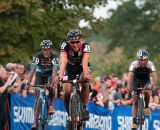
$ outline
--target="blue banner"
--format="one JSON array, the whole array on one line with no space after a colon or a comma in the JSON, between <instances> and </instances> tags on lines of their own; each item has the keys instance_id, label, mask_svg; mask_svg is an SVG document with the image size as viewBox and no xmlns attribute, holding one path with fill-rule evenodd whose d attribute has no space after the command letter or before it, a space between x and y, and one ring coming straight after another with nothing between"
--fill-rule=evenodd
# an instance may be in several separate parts
<instances>
[{"instance_id":1,"label":"blue banner","mask_svg":"<svg viewBox=\"0 0 160 130\"><path fill-rule=\"evenodd\" d=\"M131 110L132 110L131 106L115 106L113 112L109 111L107 107L102 107L97 105L90 101L87 105L88 109L90 113L90 117L89 121L87 121L85 126L85 130L131 130L132 123ZM31 126L33 122L34 112L33 108L34 104L35 96L30 94L26 97L24 98L19 94L11 94L11 130L30 130ZM66 121L68 117L62 100L55 97L54 102L54 108L56 109L56 113L50 116L50 120L48 124L49 125L48 130L65 130L66 125ZM143 130L160 130L160 110L154 110L149 118L146 118L145 122L143 126Z\"/></svg>"}]
</instances>

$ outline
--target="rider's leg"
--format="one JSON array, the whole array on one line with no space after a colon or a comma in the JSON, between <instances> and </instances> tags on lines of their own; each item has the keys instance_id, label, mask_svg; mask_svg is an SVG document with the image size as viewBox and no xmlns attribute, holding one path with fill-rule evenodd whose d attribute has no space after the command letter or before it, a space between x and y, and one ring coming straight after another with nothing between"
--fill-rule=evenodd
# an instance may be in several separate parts
<instances>
[{"instance_id":1,"label":"rider's leg","mask_svg":"<svg viewBox=\"0 0 160 130\"><path fill-rule=\"evenodd\" d=\"M34 122L32 126L32 129L35 129L36 127L36 108L38 103L38 99L40 94L40 90L39 90L35 88L34 91L35 89L35 98L34 111ZM38 72L36 72L35 79L34 87L35 86L36 88L36 85L42 85L43 78L41 74Z\"/></svg>"},{"instance_id":2,"label":"rider's leg","mask_svg":"<svg viewBox=\"0 0 160 130\"><path fill-rule=\"evenodd\" d=\"M69 83L65 83L63 84L64 98L64 103L67 113L69 113L69 107L70 97L72 89L72 85Z\"/></svg>"},{"instance_id":3,"label":"rider's leg","mask_svg":"<svg viewBox=\"0 0 160 130\"><path fill-rule=\"evenodd\" d=\"M34 110L34 122L32 126L32 129L35 129L36 127L36 108L38 103L38 99L40 94L40 91L39 90L35 90L35 97Z\"/></svg>"},{"instance_id":4,"label":"rider's leg","mask_svg":"<svg viewBox=\"0 0 160 130\"><path fill-rule=\"evenodd\" d=\"M48 114L54 114L55 112L55 111L53 107L53 103L54 95L54 91L52 87L50 87L49 89L48 87L49 93L49 97L48 95L49 99L49 103Z\"/></svg>"},{"instance_id":5,"label":"rider's leg","mask_svg":"<svg viewBox=\"0 0 160 130\"><path fill-rule=\"evenodd\" d=\"M137 119L135 118L137 118L138 104L138 97L134 97L136 98L133 98L133 102L132 111L132 116L133 120L132 129L136 129Z\"/></svg>"},{"instance_id":6,"label":"rider's leg","mask_svg":"<svg viewBox=\"0 0 160 130\"><path fill-rule=\"evenodd\" d=\"M145 98L144 97L145 103L145 114L146 116L150 116L150 112L151 113L149 108L148 108L150 97L150 95L148 91L146 91L144 92Z\"/></svg>"},{"instance_id":7,"label":"rider's leg","mask_svg":"<svg viewBox=\"0 0 160 130\"><path fill-rule=\"evenodd\" d=\"M81 99L84 104L87 104L89 100L89 84L85 83L87 84L82 84L82 92L81 90L82 99Z\"/></svg>"},{"instance_id":8,"label":"rider's leg","mask_svg":"<svg viewBox=\"0 0 160 130\"><path fill-rule=\"evenodd\" d=\"M82 85L81 83L82 88L81 93L81 100L83 104L82 107L82 116L83 120L88 120L89 118L89 113L87 109L86 105L89 99L89 84L87 83L83 83ZM81 79L83 79L83 73L81 76Z\"/></svg>"},{"instance_id":9,"label":"rider's leg","mask_svg":"<svg viewBox=\"0 0 160 130\"><path fill-rule=\"evenodd\" d=\"M89 88L89 83L81 83L82 89L81 93L82 97L81 99L84 104L88 104L87 103L89 100L89 91L90 93ZM80 79L83 80L84 80L84 76L82 72Z\"/></svg>"}]
</instances>

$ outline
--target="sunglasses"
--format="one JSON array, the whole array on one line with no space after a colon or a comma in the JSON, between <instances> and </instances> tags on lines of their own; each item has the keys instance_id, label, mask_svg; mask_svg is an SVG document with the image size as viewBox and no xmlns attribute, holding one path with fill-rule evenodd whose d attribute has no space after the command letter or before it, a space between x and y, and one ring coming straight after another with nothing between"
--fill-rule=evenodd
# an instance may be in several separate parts
<instances>
[{"instance_id":1,"label":"sunglasses","mask_svg":"<svg viewBox=\"0 0 160 130\"><path fill-rule=\"evenodd\" d=\"M72 41L69 43L74 44L78 44L80 42L78 41Z\"/></svg>"}]
</instances>

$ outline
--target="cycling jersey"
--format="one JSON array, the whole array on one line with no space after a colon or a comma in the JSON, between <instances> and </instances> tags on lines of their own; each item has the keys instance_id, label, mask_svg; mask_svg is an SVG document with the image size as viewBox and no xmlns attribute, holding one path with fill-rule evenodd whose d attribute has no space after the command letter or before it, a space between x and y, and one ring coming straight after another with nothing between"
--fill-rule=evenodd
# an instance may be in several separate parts
<instances>
[{"instance_id":1,"label":"cycling jersey","mask_svg":"<svg viewBox=\"0 0 160 130\"><path fill-rule=\"evenodd\" d=\"M52 53L51 52L51 57L48 59L44 58L43 53L42 52L38 52L33 58L32 64L35 64L36 66L36 72L44 73L49 74L47 73L51 74L52 72L53 64L58 64L58 56L56 54Z\"/></svg>"},{"instance_id":2,"label":"cycling jersey","mask_svg":"<svg viewBox=\"0 0 160 130\"><path fill-rule=\"evenodd\" d=\"M71 47L69 43L65 42L62 43L61 48L61 52L66 52L67 53L68 63L69 64L74 65L78 65L82 63L83 54L86 53L90 53L90 48L89 44L85 43L82 39L80 42L80 50L78 52L74 52Z\"/></svg>"},{"instance_id":3,"label":"cycling jersey","mask_svg":"<svg viewBox=\"0 0 160 130\"><path fill-rule=\"evenodd\" d=\"M80 48L78 52L74 52L71 47L69 43L65 42L62 43L61 48L61 52L66 52L67 54L68 62L66 67L65 76L68 76L68 79L71 80L75 78L77 74L78 75L79 75L83 72L82 61L84 53L90 53L90 48L89 44L85 43L82 39L80 42ZM90 66L89 64L88 66Z\"/></svg>"},{"instance_id":4,"label":"cycling jersey","mask_svg":"<svg viewBox=\"0 0 160 130\"><path fill-rule=\"evenodd\" d=\"M156 71L156 69L154 65L151 61L148 61L145 67L141 67L138 61L136 60L137 61L133 61L129 67L129 71L132 72L133 72L133 87L142 87L150 83L150 73Z\"/></svg>"}]
</instances>

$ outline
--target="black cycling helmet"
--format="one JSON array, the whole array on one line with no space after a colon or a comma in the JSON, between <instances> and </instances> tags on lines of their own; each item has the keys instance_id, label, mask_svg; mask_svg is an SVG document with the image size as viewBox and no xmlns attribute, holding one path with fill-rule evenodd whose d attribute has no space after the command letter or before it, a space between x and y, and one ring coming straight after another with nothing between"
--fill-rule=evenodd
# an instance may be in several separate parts
<instances>
[{"instance_id":1,"label":"black cycling helmet","mask_svg":"<svg viewBox=\"0 0 160 130\"><path fill-rule=\"evenodd\" d=\"M147 59L149 57L149 53L145 50L139 50L137 53L137 58L140 59Z\"/></svg>"},{"instance_id":2,"label":"black cycling helmet","mask_svg":"<svg viewBox=\"0 0 160 130\"><path fill-rule=\"evenodd\" d=\"M43 49L47 49L52 48L53 44L51 40L43 40L40 44L40 48Z\"/></svg>"},{"instance_id":3,"label":"black cycling helmet","mask_svg":"<svg viewBox=\"0 0 160 130\"><path fill-rule=\"evenodd\" d=\"M70 30L67 34L67 39L71 41L74 40L79 40L80 39L82 34L80 30L76 29L72 30Z\"/></svg>"}]
</instances>

